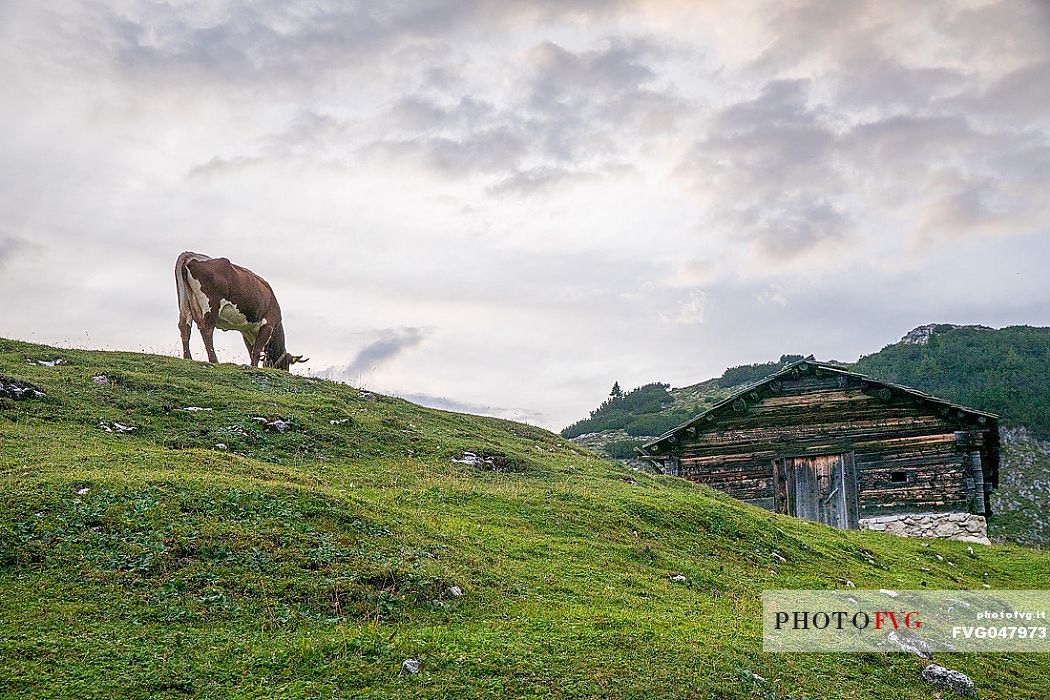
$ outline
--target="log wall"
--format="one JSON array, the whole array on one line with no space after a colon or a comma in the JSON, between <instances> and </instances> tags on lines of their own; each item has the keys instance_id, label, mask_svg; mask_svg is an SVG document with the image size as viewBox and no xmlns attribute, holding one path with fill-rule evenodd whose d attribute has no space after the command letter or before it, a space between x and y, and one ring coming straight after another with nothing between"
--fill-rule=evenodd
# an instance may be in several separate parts
<instances>
[{"instance_id":1,"label":"log wall","mask_svg":"<svg viewBox=\"0 0 1050 700\"><path fill-rule=\"evenodd\" d=\"M984 485L998 439L995 422L874 383L859 381L845 376L810 370L809 374L759 388L677 436L666 454L679 476L707 484L737 498L772 509L774 496L773 460L784 457L852 452L856 469L860 518L891 513L929 511L965 511L983 514L987 509Z\"/></svg>"}]
</instances>

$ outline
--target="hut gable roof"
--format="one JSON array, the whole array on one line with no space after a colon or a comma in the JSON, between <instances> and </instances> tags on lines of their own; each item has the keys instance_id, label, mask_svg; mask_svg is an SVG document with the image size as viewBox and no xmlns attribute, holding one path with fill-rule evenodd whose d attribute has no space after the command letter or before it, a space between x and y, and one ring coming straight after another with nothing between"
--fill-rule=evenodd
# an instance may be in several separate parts
<instances>
[{"instance_id":1,"label":"hut gable roof","mask_svg":"<svg viewBox=\"0 0 1050 700\"><path fill-rule=\"evenodd\" d=\"M751 383L688 421L666 432L657 438L646 443L639 450L643 457L661 451L677 440L681 433L691 429L700 430L717 419L717 415L727 410L732 410L742 402L759 400L759 393L768 389L773 382L796 378L809 371L841 376L847 381L852 380L871 390L891 392L885 398L889 398L894 394L909 395L939 407L943 407L985 420L998 421L997 415L954 403L931 395L916 389L872 378L866 375L850 371L839 365L817 361L810 356L793 363L757 382Z\"/></svg>"}]
</instances>

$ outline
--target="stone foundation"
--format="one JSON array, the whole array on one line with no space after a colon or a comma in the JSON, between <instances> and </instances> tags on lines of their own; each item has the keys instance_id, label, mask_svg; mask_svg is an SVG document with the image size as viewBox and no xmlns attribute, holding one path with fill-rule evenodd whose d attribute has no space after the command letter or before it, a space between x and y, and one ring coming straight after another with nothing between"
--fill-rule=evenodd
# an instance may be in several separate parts
<instances>
[{"instance_id":1,"label":"stone foundation","mask_svg":"<svg viewBox=\"0 0 1050 700\"><path fill-rule=\"evenodd\" d=\"M943 538L985 544L989 544L986 519L982 516L968 513L916 513L863 518L859 520L859 528L864 529L882 531L904 537Z\"/></svg>"}]
</instances>

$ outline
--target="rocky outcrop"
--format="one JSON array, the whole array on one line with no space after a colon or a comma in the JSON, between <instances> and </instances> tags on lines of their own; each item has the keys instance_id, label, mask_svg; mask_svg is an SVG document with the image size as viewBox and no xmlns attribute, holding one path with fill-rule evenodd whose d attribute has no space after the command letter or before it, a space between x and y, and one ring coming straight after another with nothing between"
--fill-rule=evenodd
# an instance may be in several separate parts
<instances>
[{"instance_id":1,"label":"rocky outcrop","mask_svg":"<svg viewBox=\"0 0 1050 700\"><path fill-rule=\"evenodd\" d=\"M915 513L883 516L859 519L859 528L877 531L881 531L904 537L913 537L951 539L984 544L990 544L987 534L987 522L983 516L967 513Z\"/></svg>"},{"instance_id":2,"label":"rocky outcrop","mask_svg":"<svg viewBox=\"0 0 1050 700\"><path fill-rule=\"evenodd\" d=\"M1027 546L1044 548L1050 545L1050 441L1042 440L1023 427L1005 427L1000 429L1001 441L1000 485L991 495L992 516L990 524L990 538L997 542L1013 542Z\"/></svg>"},{"instance_id":3,"label":"rocky outcrop","mask_svg":"<svg viewBox=\"0 0 1050 700\"><path fill-rule=\"evenodd\" d=\"M42 398L45 394L32 384L16 379L0 376L0 397L15 399L16 401L34 398Z\"/></svg>"},{"instance_id":4,"label":"rocky outcrop","mask_svg":"<svg viewBox=\"0 0 1050 700\"><path fill-rule=\"evenodd\" d=\"M904 344L925 345L934 334L962 328L977 328L993 330L985 326L972 325L970 326L951 324L926 324L913 329L903 336L900 342Z\"/></svg>"},{"instance_id":5,"label":"rocky outcrop","mask_svg":"<svg viewBox=\"0 0 1050 700\"><path fill-rule=\"evenodd\" d=\"M921 673L922 677L929 683L939 689L948 691L966 697L977 698L976 687L972 679L959 671L951 670L937 664L929 664Z\"/></svg>"}]
</instances>

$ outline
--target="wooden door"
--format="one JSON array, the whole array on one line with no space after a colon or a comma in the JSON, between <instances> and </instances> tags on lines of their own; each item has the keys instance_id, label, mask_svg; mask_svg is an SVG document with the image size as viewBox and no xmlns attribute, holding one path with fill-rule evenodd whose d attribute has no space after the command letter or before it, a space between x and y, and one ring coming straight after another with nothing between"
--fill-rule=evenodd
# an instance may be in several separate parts
<instances>
[{"instance_id":1,"label":"wooden door","mask_svg":"<svg viewBox=\"0 0 1050 700\"><path fill-rule=\"evenodd\" d=\"M803 519L843 528L857 528L857 508L856 483L852 454L827 455L784 458L776 461L774 472L776 481L777 510Z\"/></svg>"}]
</instances>

